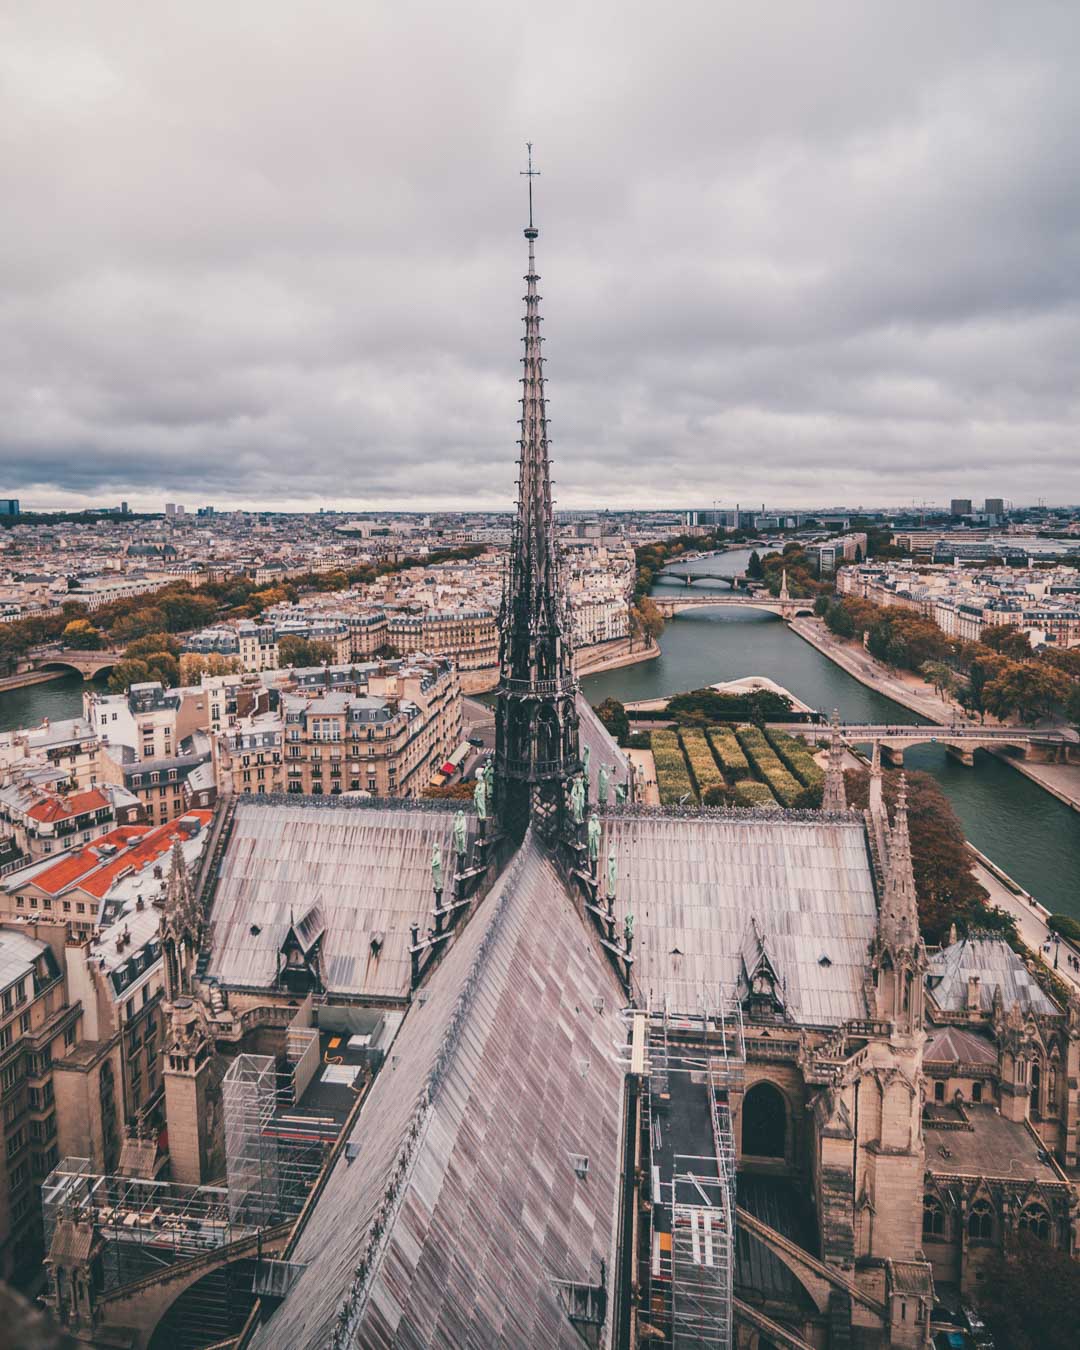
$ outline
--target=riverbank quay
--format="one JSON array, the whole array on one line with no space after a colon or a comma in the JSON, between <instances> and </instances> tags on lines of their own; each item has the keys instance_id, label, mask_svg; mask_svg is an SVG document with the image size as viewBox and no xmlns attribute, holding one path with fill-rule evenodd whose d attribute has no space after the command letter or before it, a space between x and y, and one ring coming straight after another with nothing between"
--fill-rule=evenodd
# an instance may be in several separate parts
<instances>
[{"instance_id":1,"label":"riverbank quay","mask_svg":"<svg viewBox=\"0 0 1080 1350\"><path fill-rule=\"evenodd\" d=\"M576 654L575 673L579 678L656 659L661 655L661 647L657 640L649 646L639 646L636 650L627 639L617 639L612 642L584 649Z\"/></svg>"},{"instance_id":2,"label":"riverbank quay","mask_svg":"<svg viewBox=\"0 0 1080 1350\"><path fill-rule=\"evenodd\" d=\"M53 670L54 671L33 671L0 678L0 692L17 689L54 681L63 678L65 672Z\"/></svg>"},{"instance_id":3,"label":"riverbank quay","mask_svg":"<svg viewBox=\"0 0 1080 1350\"><path fill-rule=\"evenodd\" d=\"M1039 786L1080 814L1080 764L1053 764L1033 763L1017 759L1001 750L990 750L995 757L1030 779Z\"/></svg>"},{"instance_id":4,"label":"riverbank quay","mask_svg":"<svg viewBox=\"0 0 1080 1350\"><path fill-rule=\"evenodd\" d=\"M967 846L972 856L974 876L989 893L989 903L1004 910L1015 918L1019 937L1029 951L1069 987L1080 996L1080 964L1074 967L1072 961L1080 962L1080 950L1051 931L1048 925L1050 911L1040 902L1023 889L986 856L968 842Z\"/></svg>"},{"instance_id":5,"label":"riverbank quay","mask_svg":"<svg viewBox=\"0 0 1080 1350\"><path fill-rule=\"evenodd\" d=\"M836 638L819 619L793 619L788 625L793 632L861 683L918 714L929 722L940 724L969 720L966 713L955 700L944 700L932 691L927 692L926 682L916 676L892 671L856 644Z\"/></svg>"}]
</instances>

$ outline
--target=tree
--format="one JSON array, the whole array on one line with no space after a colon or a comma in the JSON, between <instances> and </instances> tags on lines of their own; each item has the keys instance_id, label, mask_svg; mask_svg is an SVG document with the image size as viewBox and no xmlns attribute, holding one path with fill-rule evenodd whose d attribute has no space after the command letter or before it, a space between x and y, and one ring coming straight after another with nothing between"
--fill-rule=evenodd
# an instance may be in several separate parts
<instances>
[{"instance_id":1,"label":"tree","mask_svg":"<svg viewBox=\"0 0 1080 1350\"><path fill-rule=\"evenodd\" d=\"M1066 700L1066 715L1069 721L1076 729L1080 731L1080 683L1074 683Z\"/></svg>"},{"instance_id":2,"label":"tree","mask_svg":"<svg viewBox=\"0 0 1080 1350\"><path fill-rule=\"evenodd\" d=\"M182 645L178 639L165 632L157 632L140 637L128 645L124 653L125 658L142 658L151 657L160 653L166 653L179 659L182 651Z\"/></svg>"},{"instance_id":3,"label":"tree","mask_svg":"<svg viewBox=\"0 0 1080 1350\"><path fill-rule=\"evenodd\" d=\"M204 675L211 677L240 672L242 664L238 656L215 652L205 654L189 652L181 655L179 659L180 684L186 686L199 684Z\"/></svg>"},{"instance_id":4,"label":"tree","mask_svg":"<svg viewBox=\"0 0 1080 1350\"><path fill-rule=\"evenodd\" d=\"M1068 1254L1021 1231L1006 1252L991 1255L984 1266L978 1289L979 1308L997 1345L1014 1350L1073 1350L1076 1344L1076 1311L1080 1304L1080 1265Z\"/></svg>"},{"instance_id":5,"label":"tree","mask_svg":"<svg viewBox=\"0 0 1080 1350\"><path fill-rule=\"evenodd\" d=\"M126 692L132 684L147 682L152 679L150 668L146 661L139 659L123 659L115 665L108 681L109 689L113 692Z\"/></svg>"},{"instance_id":6,"label":"tree","mask_svg":"<svg viewBox=\"0 0 1080 1350\"><path fill-rule=\"evenodd\" d=\"M333 662L336 655L334 644L328 641L307 639L291 634L283 637L278 643L278 660L279 668L310 667Z\"/></svg>"},{"instance_id":7,"label":"tree","mask_svg":"<svg viewBox=\"0 0 1080 1350\"><path fill-rule=\"evenodd\" d=\"M956 673L947 665L941 662L927 661L921 667L921 673L925 675L939 695L944 701L955 692L957 685Z\"/></svg>"},{"instance_id":8,"label":"tree","mask_svg":"<svg viewBox=\"0 0 1080 1350\"><path fill-rule=\"evenodd\" d=\"M629 719L624 706L621 702L613 698L607 698L597 706L595 710L602 723L617 742L621 745L625 743L630 733L630 726Z\"/></svg>"},{"instance_id":9,"label":"tree","mask_svg":"<svg viewBox=\"0 0 1080 1350\"><path fill-rule=\"evenodd\" d=\"M87 619L74 619L64 627L62 635L63 646L81 650L99 650L105 645L101 632Z\"/></svg>"},{"instance_id":10,"label":"tree","mask_svg":"<svg viewBox=\"0 0 1080 1350\"><path fill-rule=\"evenodd\" d=\"M1004 656L1020 661L1031 658L1032 650L1028 637L1014 624L1004 624L990 627L984 630L981 637L982 644Z\"/></svg>"},{"instance_id":11,"label":"tree","mask_svg":"<svg viewBox=\"0 0 1080 1350\"><path fill-rule=\"evenodd\" d=\"M764 577L764 570L761 558L756 550L751 552L746 568L746 574L749 579L761 581Z\"/></svg>"}]
</instances>

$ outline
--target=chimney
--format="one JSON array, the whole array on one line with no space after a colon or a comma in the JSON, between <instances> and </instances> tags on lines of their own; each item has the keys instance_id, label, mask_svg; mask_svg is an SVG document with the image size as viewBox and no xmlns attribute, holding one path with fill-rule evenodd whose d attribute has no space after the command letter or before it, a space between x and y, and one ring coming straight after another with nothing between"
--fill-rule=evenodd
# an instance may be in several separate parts
<instances>
[{"instance_id":1,"label":"chimney","mask_svg":"<svg viewBox=\"0 0 1080 1350\"><path fill-rule=\"evenodd\" d=\"M973 1013L979 1012L981 1008L980 989L980 975L970 975L967 980L966 1011Z\"/></svg>"}]
</instances>

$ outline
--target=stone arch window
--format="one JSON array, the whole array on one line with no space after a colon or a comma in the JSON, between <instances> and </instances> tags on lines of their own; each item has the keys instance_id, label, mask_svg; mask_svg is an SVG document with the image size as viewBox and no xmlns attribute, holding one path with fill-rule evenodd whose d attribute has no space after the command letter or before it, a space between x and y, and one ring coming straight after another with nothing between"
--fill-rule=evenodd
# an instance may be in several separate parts
<instances>
[{"instance_id":1,"label":"stone arch window","mask_svg":"<svg viewBox=\"0 0 1080 1350\"><path fill-rule=\"evenodd\" d=\"M945 1083L942 1079L934 1082L934 1099L935 1103L943 1103L945 1099Z\"/></svg>"},{"instance_id":2,"label":"stone arch window","mask_svg":"<svg viewBox=\"0 0 1080 1350\"><path fill-rule=\"evenodd\" d=\"M947 1224L945 1211L940 1201L935 1196L925 1195L923 1206L923 1237L929 1239L944 1239L946 1235Z\"/></svg>"},{"instance_id":3,"label":"stone arch window","mask_svg":"<svg viewBox=\"0 0 1080 1350\"><path fill-rule=\"evenodd\" d=\"M968 1233L970 1238L975 1241L992 1241L994 1233L994 1215L993 1210L989 1202L985 1200L979 1200L972 1206L968 1219Z\"/></svg>"},{"instance_id":4,"label":"stone arch window","mask_svg":"<svg viewBox=\"0 0 1080 1350\"><path fill-rule=\"evenodd\" d=\"M1024 1208L1019 1219L1019 1228L1046 1243L1050 1240L1050 1219L1046 1209L1035 1203Z\"/></svg>"},{"instance_id":5,"label":"stone arch window","mask_svg":"<svg viewBox=\"0 0 1080 1350\"><path fill-rule=\"evenodd\" d=\"M760 1081L747 1092L743 1102L742 1119L742 1151L744 1155L784 1159L786 1155L787 1131L787 1113L785 1099L779 1090L768 1081Z\"/></svg>"}]
</instances>

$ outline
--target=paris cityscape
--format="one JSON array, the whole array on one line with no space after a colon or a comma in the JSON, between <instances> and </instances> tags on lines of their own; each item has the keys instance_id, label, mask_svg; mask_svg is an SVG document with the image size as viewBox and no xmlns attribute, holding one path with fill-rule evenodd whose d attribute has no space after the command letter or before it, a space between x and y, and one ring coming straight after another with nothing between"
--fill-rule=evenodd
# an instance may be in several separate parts
<instances>
[{"instance_id":1,"label":"paris cityscape","mask_svg":"<svg viewBox=\"0 0 1080 1350\"><path fill-rule=\"evenodd\" d=\"M121 4L97 23L53 4L2 21L10 80L2 156L17 187L5 232L0 519L0 1340L21 1348L139 1350L558 1347L562 1350L1074 1350L1080 1341L1080 466L1074 365L1080 211L1061 128L1077 110L1075 15L1038 2L1036 24L997 3L936 14L887 3L752 13L733 5L539 12L476 2L456 14L409 2L394 12L192 7L181 17Z\"/></svg>"}]
</instances>

